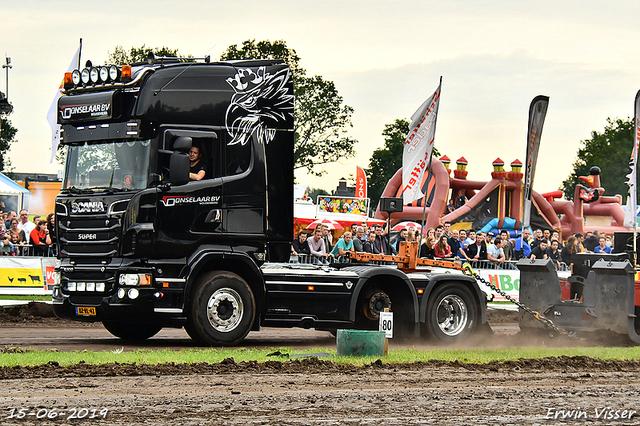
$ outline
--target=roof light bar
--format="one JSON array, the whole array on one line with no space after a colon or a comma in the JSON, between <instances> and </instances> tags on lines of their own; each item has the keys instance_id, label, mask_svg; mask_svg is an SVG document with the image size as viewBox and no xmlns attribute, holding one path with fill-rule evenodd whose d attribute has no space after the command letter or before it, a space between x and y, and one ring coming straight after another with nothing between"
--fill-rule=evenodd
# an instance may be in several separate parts
<instances>
[{"instance_id":1,"label":"roof light bar","mask_svg":"<svg viewBox=\"0 0 640 426\"><path fill-rule=\"evenodd\" d=\"M64 84L65 90L78 89L85 87L89 89L95 86L110 85L120 83L128 83L132 78L132 69L130 65L125 65L120 67L115 65L97 66L92 66L89 60L87 66L82 69L76 69L71 72L65 73Z\"/></svg>"}]
</instances>

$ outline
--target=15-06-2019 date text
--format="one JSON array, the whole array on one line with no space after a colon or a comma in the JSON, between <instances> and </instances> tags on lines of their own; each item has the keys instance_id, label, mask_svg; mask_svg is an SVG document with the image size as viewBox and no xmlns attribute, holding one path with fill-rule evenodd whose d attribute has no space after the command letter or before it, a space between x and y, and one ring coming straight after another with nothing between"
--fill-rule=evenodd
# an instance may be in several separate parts
<instances>
[{"instance_id":1,"label":"15-06-2019 date text","mask_svg":"<svg viewBox=\"0 0 640 426\"><path fill-rule=\"evenodd\" d=\"M12 408L8 410L7 419L47 419L66 418L67 420L80 419L87 419L106 418L109 412L109 408L66 408L62 409L52 408Z\"/></svg>"}]
</instances>

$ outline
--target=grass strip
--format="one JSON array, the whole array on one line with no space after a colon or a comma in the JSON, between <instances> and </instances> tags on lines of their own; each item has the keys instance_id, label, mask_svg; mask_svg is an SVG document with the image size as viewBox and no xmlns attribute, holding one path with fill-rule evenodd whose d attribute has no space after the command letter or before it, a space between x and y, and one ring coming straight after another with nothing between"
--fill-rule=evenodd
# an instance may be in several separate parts
<instances>
[{"instance_id":1,"label":"grass strip","mask_svg":"<svg viewBox=\"0 0 640 426\"><path fill-rule=\"evenodd\" d=\"M52 299L51 295L26 295L4 294L0 294L0 300L13 300L36 301L46 301L50 302Z\"/></svg>"},{"instance_id":2,"label":"grass strip","mask_svg":"<svg viewBox=\"0 0 640 426\"><path fill-rule=\"evenodd\" d=\"M227 358L233 358L236 362L249 361L265 362L270 361L285 361L301 354L328 353L332 356L325 359L342 364L366 365L380 358L386 363L408 363L435 360L485 364L490 362L565 356L585 356L600 360L640 360L640 347L609 348L597 347L552 348L540 347L526 347L491 349L433 349L429 350L403 349L390 350L387 357L354 357L336 356L336 349L316 348L303 351L285 347L254 349L247 348L231 349L219 349L205 348L174 350L165 349L157 350L145 349L119 352L119 348L109 351L85 351L65 352L34 350L25 350L18 348L6 347L0 350L0 366L4 367L20 365L39 365L54 361L63 366L67 366L83 362L90 364L123 363L151 364L174 363L218 363ZM276 351L290 356L266 356Z\"/></svg>"}]
</instances>

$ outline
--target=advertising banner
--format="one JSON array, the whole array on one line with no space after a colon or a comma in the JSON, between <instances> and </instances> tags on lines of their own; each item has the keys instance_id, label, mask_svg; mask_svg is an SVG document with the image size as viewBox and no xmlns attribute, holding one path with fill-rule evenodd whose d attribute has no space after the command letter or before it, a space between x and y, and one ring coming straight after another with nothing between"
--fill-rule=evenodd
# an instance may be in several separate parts
<instances>
[{"instance_id":1,"label":"advertising banner","mask_svg":"<svg viewBox=\"0 0 640 426\"><path fill-rule=\"evenodd\" d=\"M629 187L629 194L627 201L624 222L625 227L636 228L637 196L637 162L638 150L640 146L640 90L636 95L634 106L634 121L635 125L634 132L634 144L629 165L630 169L630 172L627 176L627 184Z\"/></svg>"},{"instance_id":2,"label":"advertising banner","mask_svg":"<svg viewBox=\"0 0 640 426\"><path fill-rule=\"evenodd\" d=\"M364 171L360 166L356 166L356 177L355 198L362 199L367 198L367 180L366 175Z\"/></svg>"},{"instance_id":3,"label":"advertising banner","mask_svg":"<svg viewBox=\"0 0 640 426\"><path fill-rule=\"evenodd\" d=\"M533 186L539 147L544 122L548 106L549 97L545 96L538 96L533 99L530 105L527 138L527 145L523 194L523 211L522 228L526 228L530 226L530 219L532 200Z\"/></svg>"},{"instance_id":4,"label":"advertising banner","mask_svg":"<svg viewBox=\"0 0 640 426\"><path fill-rule=\"evenodd\" d=\"M57 259L52 257L16 257L2 256L0 259L0 292L6 294L38 295L49 294L55 281L55 274L54 269L56 265Z\"/></svg>"},{"instance_id":5,"label":"advertising banner","mask_svg":"<svg viewBox=\"0 0 640 426\"><path fill-rule=\"evenodd\" d=\"M339 213L359 215L366 216L368 209L369 199L359 199L339 197L319 196L318 199L318 213Z\"/></svg>"},{"instance_id":6,"label":"advertising banner","mask_svg":"<svg viewBox=\"0 0 640 426\"><path fill-rule=\"evenodd\" d=\"M403 169L402 174L403 196L403 204L407 205L416 200L423 198L424 195L421 190L421 185L424 175L429 167L435 136L436 121L441 91L441 85L442 81L440 79L440 84L432 96L424 102L411 118L411 122L409 128L409 132L405 141L403 153Z\"/></svg>"}]
</instances>

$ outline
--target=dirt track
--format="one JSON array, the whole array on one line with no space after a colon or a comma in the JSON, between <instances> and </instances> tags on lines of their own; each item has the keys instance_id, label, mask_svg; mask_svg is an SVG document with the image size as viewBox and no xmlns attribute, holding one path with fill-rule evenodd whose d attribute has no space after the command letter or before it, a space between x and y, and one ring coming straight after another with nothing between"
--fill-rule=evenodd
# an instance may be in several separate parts
<instances>
[{"instance_id":1,"label":"dirt track","mask_svg":"<svg viewBox=\"0 0 640 426\"><path fill-rule=\"evenodd\" d=\"M0 381L3 391L0 397L0 424L107 424L111 425L156 424L194 425L207 424L351 425L458 424L640 424L640 362L599 362L586 358L576 357L475 365L435 361L408 365L386 365L380 361L362 368L332 364L329 360L307 359L282 362L252 363L236 363L232 360L217 364L143 366L116 364L97 367L85 364L64 368L53 363L32 368L18 367L0 369ZM492 314L492 324L499 332L488 340L514 342L512 314ZM0 320L0 337L4 343L7 333L33 334L37 328L29 317L10 322ZM43 336L57 326L57 331L97 333L99 327L73 325L35 317L48 328L39 327ZM89 350L101 345L89 339L80 339ZM37 415L59 415L53 420L38 420ZM269 338L261 337L254 346L267 346ZM303 333L297 336L303 348L309 336ZM24 408L25 418L18 421L19 408ZM70 419L74 414L84 415L84 419ZM606 419L608 414L627 417ZM562 421L562 414L570 417Z\"/></svg>"},{"instance_id":2,"label":"dirt track","mask_svg":"<svg viewBox=\"0 0 640 426\"><path fill-rule=\"evenodd\" d=\"M77 377L56 366L48 366L52 375L69 375L60 378L2 379L4 397L0 398L3 425L16 420L9 419L10 409L26 408L30 412L56 409L67 416L83 407L96 412L107 408L106 419L71 420L60 418L57 424L108 424L112 425L153 424L197 425L204 424L353 425L458 424L512 424L516 425L553 424L585 424L584 419L564 421L552 418L562 410L577 410L593 424L638 424L640 418L635 412L626 420L597 420L596 413L606 408L638 411L640 398L640 363L590 365L590 360L572 359L560 360L552 359L531 365L511 363L486 367L437 363L402 366L373 365L365 368L341 367L315 360L296 361L287 363L271 362L266 365L228 363L214 366L188 367L187 374L167 375L163 373L181 371L181 366L168 366L146 370L130 366L113 366L101 373L114 374L119 370L128 371L132 376L95 377L96 371L75 371L82 374L92 372L93 377ZM44 424L27 415L27 419L15 424Z\"/></svg>"}]
</instances>

